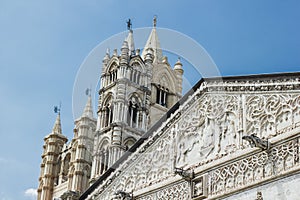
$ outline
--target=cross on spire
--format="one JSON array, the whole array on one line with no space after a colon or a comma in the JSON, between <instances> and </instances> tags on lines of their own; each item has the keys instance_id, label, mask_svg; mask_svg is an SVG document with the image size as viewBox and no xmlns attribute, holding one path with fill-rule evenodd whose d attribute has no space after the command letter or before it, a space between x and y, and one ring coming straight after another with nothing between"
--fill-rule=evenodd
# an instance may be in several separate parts
<instances>
[{"instance_id":1,"label":"cross on spire","mask_svg":"<svg viewBox=\"0 0 300 200\"><path fill-rule=\"evenodd\" d=\"M132 25L130 17L126 23L127 23L127 29L130 30L132 29Z\"/></svg>"},{"instance_id":2,"label":"cross on spire","mask_svg":"<svg viewBox=\"0 0 300 200\"><path fill-rule=\"evenodd\" d=\"M156 27L157 23L157 15L154 15L153 22L153 27Z\"/></svg>"}]
</instances>

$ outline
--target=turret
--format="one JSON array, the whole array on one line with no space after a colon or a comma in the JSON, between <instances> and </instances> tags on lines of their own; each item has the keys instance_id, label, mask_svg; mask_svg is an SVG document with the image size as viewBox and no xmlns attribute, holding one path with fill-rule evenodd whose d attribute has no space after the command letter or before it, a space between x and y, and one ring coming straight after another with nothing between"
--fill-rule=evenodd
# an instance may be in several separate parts
<instances>
[{"instance_id":1,"label":"turret","mask_svg":"<svg viewBox=\"0 0 300 200\"><path fill-rule=\"evenodd\" d=\"M106 68L108 63L110 59L110 53L108 48L106 52L106 53L102 61L102 71L100 81L101 79L101 86L105 86L103 85L106 84L106 75L105 71L106 73Z\"/></svg>"},{"instance_id":2,"label":"turret","mask_svg":"<svg viewBox=\"0 0 300 200\"><path fill-rule=\"evenodd\" d=\"M151 85L152 78L153 72L153 63L155 58L153 49L152 48L148 48L144 50L144 61L147 69L146 76L147 74L146 83L147 87L149 87L150 89Z\"/></svg>"},{"instance_id":3,"label":"turret","mask_svg":"<svg viewBox=\"0 0 300 200\"><path fill-rule=\"evenodd\" d=\"M60 113L58 113L54 126L51 133L44 138L44 145L43 147L44 151L42 155L41 173L40 174L38 192L38 200L52 200L53 188L57 181L59 175L60 165L59 155L64 145L67 142L67 138L63 135L62 134L60 117Z\"/></svg>"},{"instance_id":4,"label":"turret","mask_svg":"<svg viewBox=\"0 0 300 200\"><path fill-rule=\"evenodd\" d=\"M135 54L135 48L133 34L133 30L131 29L130 28L128 36L126 40L128 44L129 51L129 55L134 56Z\"/></svg>"},{"instance_id":5,"label":"turret","mask_svg":"<svg viewBox=\"0 0 300 200\"><path fill-rule=\"evenodd\" d=\"M121 59L120 64L123 65L121 64L125 65L128 64L128 60L129 52L128 42L125 40L123 43L121 50Z\"/></svg>"},{"instance_id":6,"label":"turret","mask_svg":"<svg viewBox=\"0 0 300 200\"><path fill-rule=\"evenodd\" d=\"M178 59L174 66L174 70L176 74L177 80L177 94L181 96L182 92L182 84L184 69L183 71L182 64L180 58L178 58Z\"/></svg>"},{"instance_id":7,"label":"turret","mask_svg":"<svg viewBox=\"0 0 300 200\"><path fill-rule=\"evenodd\" d=\"M69 179L68 190L76 192L82 192L89 186L89 182L92 166L92 160L93 146L96 127L96 120L93 115L92 100L89 94L83 113L80 118L75 121L74 137L71 143L72 152L71 161L72 165L69 172Z\"/></svg>"}]
</instances>

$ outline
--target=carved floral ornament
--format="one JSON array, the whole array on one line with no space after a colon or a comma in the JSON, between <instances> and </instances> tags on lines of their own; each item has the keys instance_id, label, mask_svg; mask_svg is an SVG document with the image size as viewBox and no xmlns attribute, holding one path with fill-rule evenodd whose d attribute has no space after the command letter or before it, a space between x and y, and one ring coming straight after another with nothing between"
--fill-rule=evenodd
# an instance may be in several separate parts
<instances>
[{"instance_id":1,"label":"carved floral ornament","mask_svg":"<svg viewBox=\"0 0 300 200\"><path fill-rule=\"evenodd\" d=\"M173 171L175 167L196 168L215 161L225 156L250 147L242 141L242 136L253 134L263 138L272 138L300 126L300 91L293 91L279 93L270 91L263 93L259 92L255 93L241 92L237 93L225 92L207 93L215 85L210 83L204 83L197 91L145 142L115 171L97 190L98 192L91 195L101 199L109 199L112 193L119 190L129 192L143 189L175 176ZM243 186L256 181L261 177L269 177L278 172L286 170L298 165L298 159L296 155L298 151L298 140L293 140L288 143L270 148L270 153L263 152L209 172L206 178L196 178L193 187L193 195L206 196L203 184L207 186L207 195L211 196L223 194L241 185ZM261 86L267 87L271 90L276 88L282 82L278 81L254 82L249 81L245 84L239 84L235 82L223 82L223 89L227 87L245 87L244 89ZM295 81L283 82L281 88L287 88L291 82L293 89L299 88L299 79ZM162 198L151 198L146 195L140 199L164 199ZM275 162L278 167L272 168Z\"/></svg>"}]
</instances>

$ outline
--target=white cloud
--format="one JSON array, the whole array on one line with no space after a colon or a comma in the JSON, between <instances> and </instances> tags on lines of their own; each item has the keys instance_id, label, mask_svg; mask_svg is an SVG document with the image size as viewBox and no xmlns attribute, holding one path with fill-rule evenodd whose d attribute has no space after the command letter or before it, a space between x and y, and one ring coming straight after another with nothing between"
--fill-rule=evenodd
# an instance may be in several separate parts
<instances>
[{"instance_id":1,"label":"white cloud","mask_svg":"<svg viewBox=\"0 0 300 200\"><path fill-rule=\"evenodd\" d=\"M37 190L33 188L31 188L27 189L24 193L24 194L26 197L30 197L32 199L36 199L37 195Z\"/></svg>"}]
</instances>

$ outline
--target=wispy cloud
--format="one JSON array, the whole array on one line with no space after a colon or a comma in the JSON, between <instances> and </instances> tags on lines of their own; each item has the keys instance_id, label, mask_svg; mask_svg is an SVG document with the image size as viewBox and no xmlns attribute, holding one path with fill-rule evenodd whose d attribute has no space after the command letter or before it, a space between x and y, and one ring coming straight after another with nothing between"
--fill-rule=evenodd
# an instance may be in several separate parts
<instances>
[{"instance_id":1,"label":"wispy cloud","mask_svg":"<svg viewBox=\"0 0 300 200\"><path fill-rule=\"evenodd\" d=\"M33 200L37 198L37 190L33 188L28 188L30 189L25 190L24 194L25 196L31 198L29 199L33 199Z\"/></svg>"}]
</instances>

